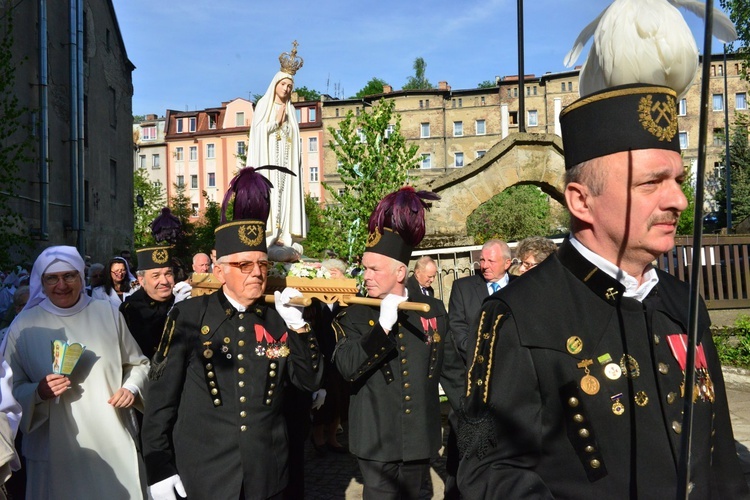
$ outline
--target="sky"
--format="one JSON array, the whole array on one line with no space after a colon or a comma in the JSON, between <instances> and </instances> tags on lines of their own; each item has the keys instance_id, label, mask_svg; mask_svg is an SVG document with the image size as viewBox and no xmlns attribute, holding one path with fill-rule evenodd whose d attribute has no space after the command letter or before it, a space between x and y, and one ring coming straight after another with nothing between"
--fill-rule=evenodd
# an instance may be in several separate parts
<instances>
[{"instance_id":1,"label":"sky","mask_svg":"<svg viewBox=\"0 0 750 500\"><path fill-rule=\"evenodd\" d=\"M376 2L353 0L286 1L281 3L240 0L112 0L129 59L136 67L133 73L133 115L165 114L166 109L194 110L220 106L222 102L264 93L273 75L279 70L278 55L291 50L293 40L299 41L298 54L305 62L294 83L339 98L351 97L376 76L399 90L414 73L413 63L420 56L426 61L426 77L434 86L445 80L454 90L476 88L479 83L499 76L518 75L517 0L380 0ZM565 71L564 59L580 31L608 5L610 0L537 0L524 2L524 73L537 75ZM703 21L690 12L683 12L702 52L703 40ZM588 44L576 64L582 64L588 51ZM721 53L721 45L715 41L713 53Z\"/></svg>"}]
</instances>

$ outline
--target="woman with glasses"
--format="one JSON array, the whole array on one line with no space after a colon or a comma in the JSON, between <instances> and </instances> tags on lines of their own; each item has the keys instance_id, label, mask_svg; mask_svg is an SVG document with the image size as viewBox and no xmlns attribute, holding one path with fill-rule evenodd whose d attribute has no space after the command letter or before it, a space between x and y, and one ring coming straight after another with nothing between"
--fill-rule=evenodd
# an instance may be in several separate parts
<instances>
[{"instance_id":1,"label":"woman with glasses","mask_svg":"<svg viewBox=\"0 0 750 500\"><path fill-rule=\"evenodd\" d=\"M520 275L525 273L539 264L558 249L556 244L550 240L540 236L533 236L525 239L520 242L517 247L516 255L518 262L517 273Z\"/></svg>"},{"instance_id":2,"label":"woman with glasses","mask_svg":"<svg viewBox=\"0 0 750 500\"><path fill-rule=\"evenodd\" d=\"M109 261L107 268L110 271L104 273L104 281L102 285L93 289L91 296L95 299L107 299L114 305L119 308L125 297L131 294L138 289L137 279L131 274L127 260L122 257L115 257Z\"/></svg>"},{"instance_id":3,"label":"woman with glasses","mask_svg":"<svg viewBox=\"0 0 750 500\"><path fill-rule=\"evenodd\" d=\"M13 371L13 394L23 408L20 428L24 435L23 453L26 458L27 480L26 498L44 499L61 497L123 499L144 498L144 482L141 476L142 466L133 436L135 431L129 427L131 407L142 406L141 394L146 383L149 364L130 333L121 314L106 301L91 299L84 291L84 262L74 247L56 246L45 249L36 261L32 270L29 301L8 330L5 356ZM57 340L86 346L73 370L55 374L52 343ZM65 368L67 362L63 358L57 365Z\"/></svg>"}]
</instances>

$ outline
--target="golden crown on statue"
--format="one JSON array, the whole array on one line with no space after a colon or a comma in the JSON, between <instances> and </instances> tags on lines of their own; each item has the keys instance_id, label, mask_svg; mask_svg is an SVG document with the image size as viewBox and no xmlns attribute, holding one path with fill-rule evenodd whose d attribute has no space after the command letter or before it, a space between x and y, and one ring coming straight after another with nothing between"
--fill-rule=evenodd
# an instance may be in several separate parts
<instances>
[{"instance_id":1,"label":"golden crown on statue","mask_svg":"<svg viewBox=\"0 0 750 500\"><path fill-rule=\"evenodd\" d=\"M294 76L296 72L302 67L304 62L302 58L297 56L297 50L298 42L295 40L293 43L293 48L291 52L285 52L280 55L279 59L281 66L281 71Z\"/></svg>"}]
</instances>

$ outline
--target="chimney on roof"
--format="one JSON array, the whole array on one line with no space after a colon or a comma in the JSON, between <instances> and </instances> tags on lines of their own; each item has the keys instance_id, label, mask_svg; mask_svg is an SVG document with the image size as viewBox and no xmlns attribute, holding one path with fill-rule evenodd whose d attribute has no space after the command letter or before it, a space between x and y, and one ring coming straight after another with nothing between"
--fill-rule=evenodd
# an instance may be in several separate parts
<instances>
[{"instance_id":1,"label":"chimney on roof","mask_svg":"<svg viewBox=\"0 0 750 500\"><path fill-rule=\"evenodd\" d=\"M145 117L146 121L155 120L157 119L157 115L155 114L147 114Z\"/></svg>"},{"instance_id":2,"label":"chimney on roof","mask_svg":"<svg viewBox=\"0 0 750 500\"><path fill-rule=\"evenodd\" d=\"M392 93L393 89L391 85L387 84L384 84L383 87L383 93Z\"/></svg>"},{"instance_id":3,"label":"chimney on roof","mask_svg":"<svg viewBox=\"0 0 750 500\"><path fill-rule=\"evenodd\" d=\"M451 90L451 87L449 86L447 81L439 81L438 84L438 89L441 90Z\"/></svg>"}]
</instances>

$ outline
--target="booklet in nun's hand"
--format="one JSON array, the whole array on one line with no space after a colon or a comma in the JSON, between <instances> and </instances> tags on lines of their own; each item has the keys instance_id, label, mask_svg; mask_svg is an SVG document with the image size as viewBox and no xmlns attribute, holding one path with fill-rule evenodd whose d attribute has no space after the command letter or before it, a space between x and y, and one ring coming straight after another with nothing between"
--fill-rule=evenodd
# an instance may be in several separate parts
<instances>
[{"instance_id":1,"label":"booklet in nun's hand","mask_svg":"<svg viewBox=\"0 0 750 500\"><path fill-rule=\"evenodd\" d=\"M68 344L66 340L54 340L52 343L53 366L52 367L53 373L57 374L70 375L75 367L78 361L87 347L79 343Z\"/></svg>"}]
</instances>

